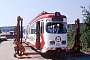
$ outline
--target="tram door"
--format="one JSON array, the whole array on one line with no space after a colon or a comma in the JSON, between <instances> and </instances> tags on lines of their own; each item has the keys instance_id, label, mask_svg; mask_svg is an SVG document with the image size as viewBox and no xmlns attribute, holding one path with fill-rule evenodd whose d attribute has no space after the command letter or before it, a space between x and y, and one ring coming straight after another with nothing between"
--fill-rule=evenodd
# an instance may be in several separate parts
<instances>
[{"instance_id":1,"label":"tram door","mask_svg":"<svg viewBox=\"0 0 90 60\"><path fill-rule=\"evenodd\" d=\"M37 21L36 24L36 46L37 50L40 50L40 21Z\"/></svg>"}]
</instances>

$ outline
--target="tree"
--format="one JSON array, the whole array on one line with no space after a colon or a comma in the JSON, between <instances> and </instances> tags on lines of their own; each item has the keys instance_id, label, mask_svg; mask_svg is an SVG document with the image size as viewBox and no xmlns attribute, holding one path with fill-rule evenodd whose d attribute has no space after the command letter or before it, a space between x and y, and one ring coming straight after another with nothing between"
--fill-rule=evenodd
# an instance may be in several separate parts
<instances>
[{"instance_id":1,"label":"tree","mask_svg":"<svg viewBox=\"0 0 90 60\"><path fill-rule=\"evenodd\" d=\"M89 5L89 9L87 9L83 6L81 6L82 10L83 20L85 24L81 29L82 29L81 34L82 34L81 38L85 44L85 42L86 42L89 48L90 46L90 7Z\"/></svg>"},{"instance_id":2,"label":"tree","mask_svg":"<svg viewBox=\"0 0 90 60\"><path fill-rule=\"evenodd\" d=\"M72 25L70 25L68 31L68 44L69 48L72 48L74 44L75 38L75 30L72 29Z\"/></svg>"}]
</instances>

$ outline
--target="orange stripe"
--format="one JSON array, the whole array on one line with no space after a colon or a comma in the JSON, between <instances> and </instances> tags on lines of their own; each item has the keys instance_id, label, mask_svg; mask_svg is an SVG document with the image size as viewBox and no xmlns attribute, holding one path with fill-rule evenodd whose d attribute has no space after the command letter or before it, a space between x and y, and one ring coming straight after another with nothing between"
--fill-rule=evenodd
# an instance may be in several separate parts
<instances>
[{"instance_id":1,"label":"orange stripe","mask_svg":"<svg viewBox=\"0 0 90 60\"><path fill-rule=\"evenodd\" d=\"M41 50L44 46L45 42L44 43L44 38L43 34L40 34L42 40L41 43Z\"/></svg>"}]
</instances>

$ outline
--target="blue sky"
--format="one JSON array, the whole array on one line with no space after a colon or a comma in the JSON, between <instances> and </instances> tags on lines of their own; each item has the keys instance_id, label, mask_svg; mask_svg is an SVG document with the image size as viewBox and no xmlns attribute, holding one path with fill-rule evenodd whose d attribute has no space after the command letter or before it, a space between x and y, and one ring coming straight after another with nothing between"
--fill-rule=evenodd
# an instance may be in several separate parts
<instances>
[{"instance_id":1,"label":"blue sky","mask_svg":"<svg viewBox=\"0 0 90 60\"><path fill-rule=\"evenodd\" d=\"M80 18L81 23L82 21L82 15L80 14L82 14L81 10L83 10L79 7L81 6L85 6L87 8L90 4L90 0L0 0L0 26L11 26L12 25L13 26L17 24L17 20L16 20L19 15L24 19L23 25L25 26L26 25L35 17L41 12L44 11L51 12L60 11L62 15L63 14L67 16L67 20L68 24L70 23L74 23L74 20L78 18Z\"/></svg>"}]
</instances>

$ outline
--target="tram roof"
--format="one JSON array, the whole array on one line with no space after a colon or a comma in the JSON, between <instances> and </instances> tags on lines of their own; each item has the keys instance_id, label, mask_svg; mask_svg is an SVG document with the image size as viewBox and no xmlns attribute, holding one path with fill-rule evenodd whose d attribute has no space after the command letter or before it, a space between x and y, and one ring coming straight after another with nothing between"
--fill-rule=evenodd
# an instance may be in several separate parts
<instances>
[{"instance_id":1,"label":"tram roof","mask_svg":"<svg viewBox=\"0 0 90 60\"><path fill-rule=\"evenodd\" d=\"M39 14L37 14L39 15L35 17L29 24L33 24L32 23L44 18L54 18L55 17L55 13L42 12ZM60 17L61 18L66 18L66 16L61 14Z\"/></svg>"}]
</instances>

